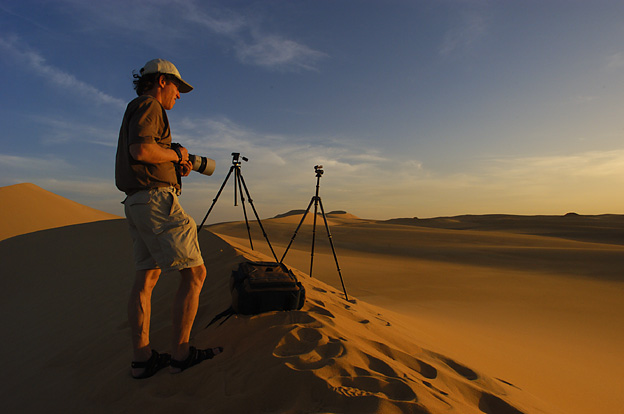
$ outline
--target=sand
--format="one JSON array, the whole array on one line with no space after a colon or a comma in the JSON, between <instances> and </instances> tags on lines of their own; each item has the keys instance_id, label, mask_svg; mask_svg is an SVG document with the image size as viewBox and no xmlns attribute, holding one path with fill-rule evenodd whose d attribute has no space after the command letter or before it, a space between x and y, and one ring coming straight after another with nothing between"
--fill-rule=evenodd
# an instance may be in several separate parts
<instances>
[{"instance_id":1,"label":"sand","mask_svg":"<svg viewBox=\"0 0 624 414\"><path fill-rule=\"evenodd\" d=\"M31 183L24 183L0 188L0 214L2 218L0 230L0 241L21 234L82 223L104 220L108 220L120 217L85 206L47 191Z\"/></svg>"},{"instance_id":2,"label":"sand","mask_svg":"<svg viewBox=\"0 0 624 414\"><path fill-rule=\"evenodd\" d=\"M311 224L304 224L285 260L306 286L307 300L303 310L232 317L220 326L206 324L229 304L229 273L243 260L269 260L267 244L252 222L255 251L250 250L244 223L225 223L199 232L208 273L192 338L195 346L224 346L225 353L177 376L164 371L143 382L129 376L130 347L125 308L133 272L129 237L124 219L104 220L97 210L80 224L53 225L44 231L45 223L24 223L20 234L0 241L2 307L4 384L0 394L6 412L64 412L352 413L621 413L624 402L621 374L623 370L624 256L621 216L506 218L505 224L492 225L493 217L481 217L481 224L457 217L455 227L416 220L389 222L365 221L347 213L331 214L331 230L350 301L346 302L322 222L318 222L314 268L309 278ZM152 345L165 352L169 342L171 302L178 275L163 275L153 295ZM301 216L293 215L262 221L279 257ZM23 196L45 199L48 210L62 217L69 200L49 200L47 192L26 185ZM14 213L11 226L15 223L29 218ZM566 226L559 225L565 218L578 220ZM11 195L20 199L20 190Z\"/></svg>"}]
</instances>

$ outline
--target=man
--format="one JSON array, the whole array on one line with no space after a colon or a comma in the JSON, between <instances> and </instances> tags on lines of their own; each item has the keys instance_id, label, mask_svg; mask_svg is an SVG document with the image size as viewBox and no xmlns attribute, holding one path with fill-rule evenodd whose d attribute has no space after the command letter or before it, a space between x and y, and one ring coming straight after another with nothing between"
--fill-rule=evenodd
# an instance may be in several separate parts
<instances>
[{"instance_id":1,"label":"man","mask_svg":"<svg viewBox=\"0 0 624 414\"><path fill-rule=\"evenodd\" d=\"M160 59L148 61L138 75L134 74L134 84L138 97L128 104L120 131L116 159L115 175L117 188L128 195L123 203L133 242L136 274L128 305L128 316L132 334L133 353L132 376L138 379L147 378L168 365L172 373L180 372L222 352L222 348L198 349L189 345L190 333L198 308L199 297L206 275L206 271L198 243L196 225L193 219L185 213L178 201L180 191L179 176L187 176L191 170L188 151L184 147L176 146L172 147L170 130L166 110L171 110L182 93L189 93L194 88L182 79L177 69L171 62ZM149 337L151 310L151 295L162 271L178 270L182 276L173 306L173 331L171 355L151 349Z\"/></svg>"}]
</instances>

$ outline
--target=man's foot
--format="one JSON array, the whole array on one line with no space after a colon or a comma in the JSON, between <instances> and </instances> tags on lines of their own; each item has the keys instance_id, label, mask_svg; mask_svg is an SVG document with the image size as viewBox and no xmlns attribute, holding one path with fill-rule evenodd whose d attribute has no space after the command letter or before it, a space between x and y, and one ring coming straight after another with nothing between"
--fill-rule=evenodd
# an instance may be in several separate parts
<instances>
[{"instance_id":1,"label":"man's foot","mask_svg":"<svg viewBox=\"0 0 624 414\"><path fill-rule=\"evenodd\" d=\"M152 354L150 358L146 361L133 361L131 365L132 369L132 377L136 379L143 379L148 378L152 376L161 369L170 365L171 360L171 356L166 353L160 354L154 350L152 350Z\"/></svg>"},{"instance_id":2,"label":"man's foot","mask_svg":"<svg viewBox=\"0 0 624 414\"><path fill-rule=\"evenodd\" d=\"M170 372L174 374L179 373L185 370L206 360L214 358L217 355L223 352L223 348L221 347L210 348L202 350L191 346L189 349L189 356L185 360L181 361L171 359L170 365L171 367Z\"/></svg>"}]
</instances>

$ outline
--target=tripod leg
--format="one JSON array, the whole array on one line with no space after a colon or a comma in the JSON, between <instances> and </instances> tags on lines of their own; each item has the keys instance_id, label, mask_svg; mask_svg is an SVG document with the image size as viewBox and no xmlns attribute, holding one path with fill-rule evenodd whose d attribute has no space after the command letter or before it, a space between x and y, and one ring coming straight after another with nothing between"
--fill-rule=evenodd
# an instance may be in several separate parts
<instances>
[{"instance_id":1,"label":"tripod leg","mask_svg":"<svg viewBox=\"0 0 624 414\"><path fill-rule=\"evenodd\" d=\"M201 223L198 227L198 231L200 231L216 203L226 184L229 178L234 170L234 166L232 166L229 171L220 188L209 209Z\"/></svg>"},{"instance_id":2,"label":"tripod leg","mask_svg":"<svg viewBox=\"0 0 624 414\"><path fill-rule=\"evenodd\" d=\"M321 211L327 233L332 251L335 261L337 269L340 279L345 296L345 300L349 301L346 289L344 283L337 257L334 247L333 240L328 224L322 202L319 196L318 199L321 209Z\"/></svg>"},{"instance_id":3,"label":"tripod leg","mask_svg":"<svg viewBox=\"0 0 624 414\"><path fill-rule=\"evenodd\" d=\"M314 258L315 242L316 225L317 219L318 206L318 202L320 199L317 194L313 199L314 201L314 207L313 230L312 235L311 256L310 265L309 276L312 277L313 263ZM317 193L318 194L318 190Z\"/></svg>"},{"instance_id":4,"label":"tripod leg","mask_svg":"<svg viewBox=\"0 0 624 414\"><path fill-rule=\"evenodd\" d=\"M243 177L241 172L239 171L240 186L244 189L257 221L262 232L264 237L265 238L274 258L277 262L277 257L272 246L270 242L267 234L262 224L258 214L254 205L250 194ZM242 192L241 195L242 198ZM248 228L249 230L249 225Z\"/></svg>"},{"instance_id":5,"label":"tripod leg","mask_svg":"<svg viewBox=\"0 0 624 414\"><path fill-rule=\"evenodd\" d=\"M310 202L306 209L304 214L295 231L283 255L280 261L280 265L283 261L293 242L297 234L307 215L313 203L315 198L313 197L310 201Z\"/></svg>"},{"instance_id":6,"label":"tripod leg","mask_svg":"<svg viewBox=\"0 0 624 414\"><path fill-rule=\"evenodd\" d=\"M250 242L250 246L252 250L254 249L252 240L248 218L246 211L245 204L245 199L243 195L243 187L241 181L242 178L240 169L236 169L235 190L235 200L236 198L236 194L237 182L238 184L238 189L240 193L241 203L244 215L248 236ZM236 201L235 204L236 206Z\"/></svg>"}]
</instances>

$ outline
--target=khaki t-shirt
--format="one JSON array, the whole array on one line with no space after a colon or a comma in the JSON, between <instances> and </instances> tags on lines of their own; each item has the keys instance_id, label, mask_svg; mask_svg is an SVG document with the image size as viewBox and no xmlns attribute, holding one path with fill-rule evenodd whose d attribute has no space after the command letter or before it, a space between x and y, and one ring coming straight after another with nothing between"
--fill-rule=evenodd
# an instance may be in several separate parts
<instances>
[{"instance_id":1,"label":"khaki t-shirt","mask_svg":"<svg viewBox=\"0 0 624 414\"><path fill-rule=\"evenodd\" d=\"M151 164L138 161L131 156L129 149L131 144L155 143L167 149L171 148L171 134L167 114L161 104L153 97L149 95L143 95L130 102L127 107L120 130L116 158L115 176L117 188L127 194L131 194L138 191L151 188L172 186L180 190L174 164L170 162Z\"/></svg>"}]
</instances>

